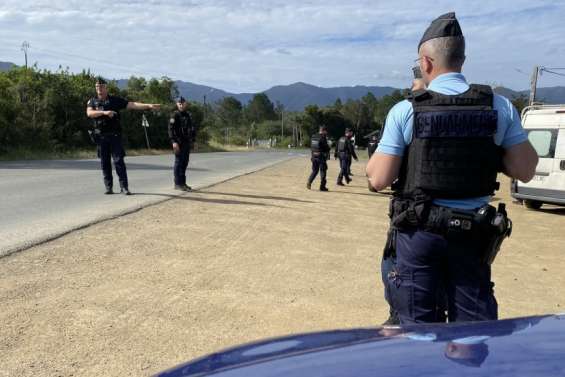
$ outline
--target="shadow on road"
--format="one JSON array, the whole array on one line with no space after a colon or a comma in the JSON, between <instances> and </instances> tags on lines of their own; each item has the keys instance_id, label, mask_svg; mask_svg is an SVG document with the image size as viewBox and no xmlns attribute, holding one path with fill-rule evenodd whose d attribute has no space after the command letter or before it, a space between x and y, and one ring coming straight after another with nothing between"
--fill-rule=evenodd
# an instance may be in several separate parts
<instances>
[{"instance_id":1,"label":"shadow on road","mask_svg":"<svg viewBox=\"0 0 565 377\"><path fill-rule=\"evenodd\" d=\"M276 196L266 196L246 194L227 193L223 192L218 192L202 191L198 190L197 193L210 194L222 195L227 196L231 196L247 198L258 199L275 200L295 202L304 203L315 203L310 201L284 197Z\"/></svg>"},{"instance_id":2,"label":"shadow on road","mask_svg":"<svg viewBox=\"0 0 565 377\"><path fill-rule=\"evenodd\" d=\"M101 166L99 161L87 160L77 160L73 161L69 160L67 161L28 161L16 162L0 163L0 169L33 169L42 170L53 169L62 170L66 169L73 170L100 170ZM129 170L172 170L173 169L172 162L170 166L157 165L128 162L126 159L126 168ZM189 171L210 171L207 169L190 167L189 166Z\"/></svg>"},{"instance_id":3,"label":"shadow on road","mask_svg":"<svg viewBox=\"0 0 565 377\"><path fill-rule=\"evenodd\" d=\"M158 196L171 198L176 199L207 203L216 204L239 205L261 206L283 208L278 206L262 203L242 201L233 200L225 199L213 199L196 196L191 196L200 192L197 191L192 192L194 193L175 195L171 194L153 193L133 193L134 196Z\"/></svg>"},{"instance_id":4,"label":"shadow on road","mask_svg":"<svg viewBox=\"0 0 565 377\"><path fill-rule=\"evenodd\" d=\"M392 192L383 192L371 193L369 192L365 193L353 192L345 191L331 190L328 192L332 193L336 193L354 195L366 196L381 197L390 197L393 195Z\"/></svg>"},{"instance_id":5,"label":"shadow on road","mask_svg":"<svg viewBox=\"0 0 565 377\"><path fill-rule=\"evenodd\" d=\"M542 207L542 208L536 211L540 212L544 212L543 213L558 215L565 216L565 207L561 207L545 208Z\"/></svg>"}]
</instances>

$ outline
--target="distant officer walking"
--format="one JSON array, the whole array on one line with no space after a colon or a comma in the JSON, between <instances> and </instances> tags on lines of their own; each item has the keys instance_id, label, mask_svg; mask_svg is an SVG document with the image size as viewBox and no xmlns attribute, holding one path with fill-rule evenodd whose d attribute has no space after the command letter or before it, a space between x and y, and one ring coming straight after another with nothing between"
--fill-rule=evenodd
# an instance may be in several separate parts
<instances>
[{"instance_id":1,"label":"distant officer walking","mask_svg":"<svg viewBox=\"0 0 565 377\"><path fill-rule=\"evenodd\" d=\"M345 135L340 138L336 144L334 156L337 160L338 157L340 161L340 172L337 179L337 185L344 186L343 181L344 177L348 185L352 180L350 177L349 172L352 158L358 161L353 144L351 140L353 133L349 128L346 128Z\"/></svg>"},{"instance_id":2,"label":"distant officer walking","mask_svg":"<svg viewBox=\"0 0 565 377\"><path fill-rule=\"evenodd\" d=\"M111 159L113 159L116 172L118 176L122 194L131 195L129 188L126 168L124 160L125 152L122 143L122 131L119 111L126 109L131 110L156 110L160 109L160 104L148 104L137 102L132 102L120 97L108 95L107 84L105 80L100 77L98 77L95 85L97 96L92 98L88 101L86 110L87 116L94 120L94 126L93 137L98 147L98 155L101 160L101 165L105 187L106 189L105 194L113 194L113 180Z\"/></svg>"},{"instance_id":3,"label":"distant officer walking","mask_svg":"<svg viewBox=\"0 0 565 377\"><path fill-rule=\"evenodd\" d=\"M387 297L402 324L437 321L438 311L447 295L448 322L493 320L498 318L498 308L491 279L491 264L503 240L509 235L511 224L502 205L497 209L488 204L497 187L497 171L527 183L534 175L538 158L521 125L519 115L509 100L493 93L490 87L482 85L469 85L461 73L465 57L465 41L454 13L448 13L434 20L424 34L418 46L419 66L426 89L414 92L410 98L395 105L388 114L382 140L367 166L367 173L373 187L379 191L393 183L394 196L391 203L391 226L383 261L393 256L396 261L382 272L389 270L384 280Z\"/></svg>"},{"instance_id":4,"label":"distant officer walking","mask_svg":"<svg viewBox=\"0 0 565 377\"><path fill-rule=\"evenodd\" d=\"M319 134L311 136L311 153L312 171L307 182L307 188L311 190L311 185L319 171L320 173L320 191L328 191L326 184L327 160L330 152L330 148L327 141L327 129L324 125L319 128Z\"/></svg>"},{"instance_id":5,"label":"distant officer walking","mask_svg":"<svg viewBox=\"0 0 565 377\"><path fill-rule=\"evenodd\" d=\"M368 144L368 157L371 158L378 146L379 139L377 135L375 134L373 134L370 138Z\"/></svg>"},{"instance_id":6,"label":"distant officer walking","mask_svg":"<svg viewBox=\"0 0 565 377\"><path fill-rule=\"evenodd\" d=\"M175 157L173 172L174 172L174 190L191 191L191 187L187 185L187 181L186 172L189 161L190 151L196 136L196 129L189 112L187 111L188 105L184 97L180 96L176 100L177 109L172 114L169 122L168 133Z\"/></svg>"}]
</instances>

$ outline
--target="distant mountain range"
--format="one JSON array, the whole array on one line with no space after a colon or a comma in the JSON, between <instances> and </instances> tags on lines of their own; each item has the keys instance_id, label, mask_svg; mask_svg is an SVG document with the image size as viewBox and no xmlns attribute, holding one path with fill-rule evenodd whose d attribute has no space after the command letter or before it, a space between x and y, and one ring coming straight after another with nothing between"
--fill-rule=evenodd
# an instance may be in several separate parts
<instances>
[{"instance_id":1,"label":"distant mountain range","mask_svg":"<svg viewBox=\"0 0 565 377\"><path fill-rule=\"evenodd\" d=\"M537 88L536 95L536 101L542 102L550 104L565 104L565 87L561 86L557 86L554 87ZM498 87L493 90L497 93L511 99L517 98L521 96L526 96L524 97L529 98L530 90L516 91L503 87Z\"/></svg>"},{"instance_id":2,"label":"distant mountain range","mask_svg":"<svg viewBox=\"0 0 565 377\"><path fill-rule=\"evenodd\" d=\"M15 65L15 64L8 62L1 62L0 60L0 71L7 71L16 66Z\"/></svg>"},{"instance_id":3,"label":"distant mountain range","mask_svg":"<svg viewBox=\"0 0 565 377\"><path fill-rule=\"evenodd\" d=\"M275 86L264 91L273 103L281 103L288 111L301 111L308 105L328 106L333 104L339 98L344 102L350 99L357 100L370 92L378 98L392 93L396 88L391 87L367 86L340 87L324 88L301 82L292 84ZM244 104L248 103L255 93L230 93L220 89L179 80L175 82L181 95L192 101L203 102L205 97L207 103L214 103L228 96L234 97ZM540 101L552 104L565 104L565 86L538 88L536 97ZM496 87L495 92L512 99L522 96L529 97L529 90L516 91L503 87ZM0 62L0 71L7 71L16 65L9 62ZM127 79L118 79L116 84L123 89L127 86Z\"/></svg>"},{"instance_id":4,"label":"distant mountain range","mask_svg":"<svg viewBox=\"0 0 565 377\"><path fill-rule=\"evenodd\" d=\"M264 92L274 104L279 103L284 105L285 109L292 111L299 111L303 110L305 106L315 104L319 106L323 106L332 105L339 98L344 102L350 99L357 100L364 96L370 92L378 98L392 93L395 89L391 87L363 86L323 88L301 82L292 84L275 86L265 91ZM176 81L177 87L180 93L188 99L195 101L202 102L206 95L206 102L215 102L227 96L232 96L236 98L245 105L253 97L254 93L230 93L213 88L181 81Z\"/></svg>"}]
</instances>

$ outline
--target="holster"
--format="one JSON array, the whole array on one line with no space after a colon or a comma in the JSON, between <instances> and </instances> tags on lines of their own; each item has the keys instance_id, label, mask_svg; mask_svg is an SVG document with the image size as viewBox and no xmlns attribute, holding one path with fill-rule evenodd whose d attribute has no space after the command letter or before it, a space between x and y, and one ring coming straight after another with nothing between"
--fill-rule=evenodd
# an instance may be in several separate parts
<instances>
[{"instance_id":1,"label":"holster","mask_svg":"<svg viewBox=\"0 0 565 377\"><path fill-rule=\"evenodd\" d=\"M512 230L512 221L507 215L504 203L500 203L497 210L488 222L487 231L485 231L484 242L484 252L482 256L482 262L491 265L495 259L505 238L510 237Z\"/></svg>"},{"instance_id":2,"label":"holster","mask_svg":"<svg viewBox=\"0 0 565 377\"><path fill-rule=\"evenodd\" d=\"M387 233L387 237L384 248L383 253L383 259L386 259L392 257L396 257L396 239L397 231L395 228L391 226L388 231Z\"/></svg>"}]
</instances>

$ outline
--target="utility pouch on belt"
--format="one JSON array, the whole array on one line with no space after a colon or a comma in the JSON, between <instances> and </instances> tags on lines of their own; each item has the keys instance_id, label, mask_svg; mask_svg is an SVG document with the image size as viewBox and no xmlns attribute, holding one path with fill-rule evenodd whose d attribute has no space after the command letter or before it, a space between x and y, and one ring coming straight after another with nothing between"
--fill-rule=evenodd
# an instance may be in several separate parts
<instances>
[{"instance_id":1,"label":"utility pouch on belt","mask_svg":"<svg viewBox=\"0 0 565 377\"><path fill-rule=\"evenodd\" d=\"M389 216L391 219L391 226L401 229L412 228L417 228L428 218L431 205L431 201L428 196L422 195L421 197L417 196L413 199L393 198L390 203L389 212Z\"/></svg>"}]
</instances>

